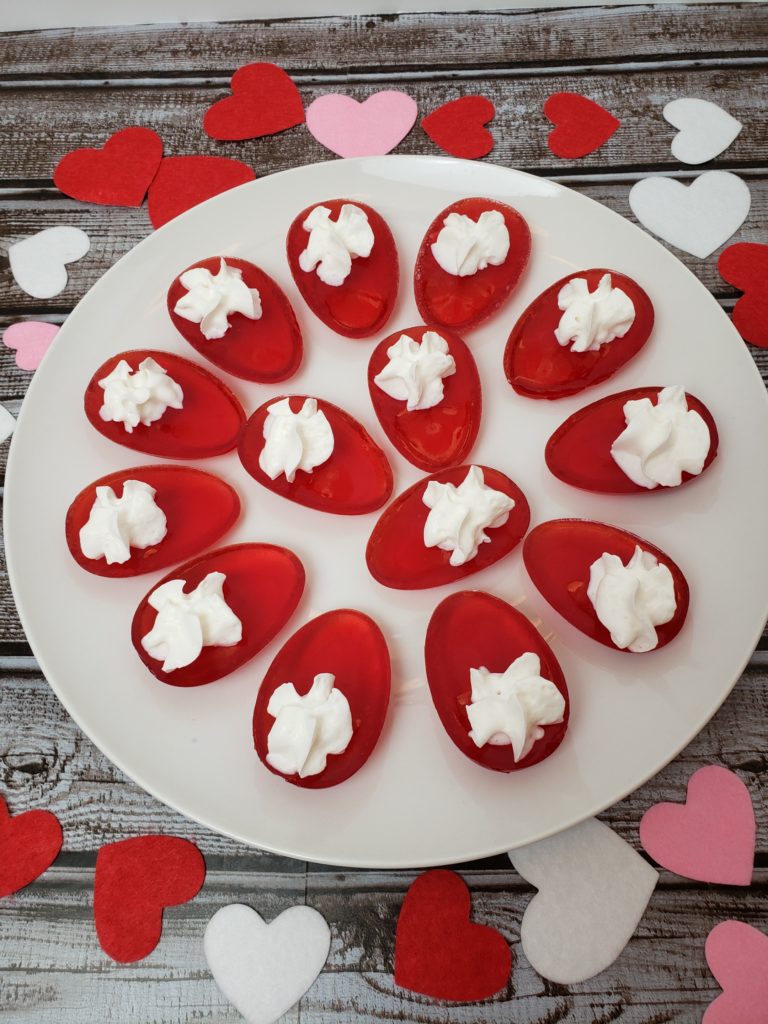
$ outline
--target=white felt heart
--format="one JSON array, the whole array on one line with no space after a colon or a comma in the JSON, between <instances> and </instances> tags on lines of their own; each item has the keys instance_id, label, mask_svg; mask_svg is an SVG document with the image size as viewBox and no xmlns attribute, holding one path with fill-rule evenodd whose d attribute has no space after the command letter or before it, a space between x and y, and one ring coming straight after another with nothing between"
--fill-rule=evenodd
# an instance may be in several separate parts
<instances>
[{"instance_id":1,"label":"white felt heart","mask_svg":"<svg viewBox=\"0 0 768 1024\"><path fill-rule=\"evenodd\" d=\"M68 280L66 265L82 258L90 250L89 236L79 228L62 225L46 229L9 247L8 254L12 273L19 287L31 296L38 298L50 298L60 293L66 286Z\"/></svg>"},{"instance_id":2,"label":"white felt heart","mask_svg":"<svg viewBox=\"0 0 768 1024\"><path fill-rule=\"evenodd\" d=\"M687 164L701 164L713 159L731 145L742 129L743 125L717 104L698 98L681 98L670 102L664 107L663 116L671 125L680 130L671 143L671 152L676 159Z\"/></svg>"},{"instance_id":3,"label":"white felt heart","mask_svg":"<svg viewBox=\"0 0 768 1024\"><path fill-rule=\"evenodd\" d=\"M16 425L16 421L12 414L2 405L0 405L0 444L4 442L13 432Z\"/></svg>"},{"instance_id":4,"label":"white felt heart","mask_svg":"<svg viewBox=\"0 0 768 1024\"><path fill-rule=\"evenodd\" d=\"M298 906L289 908L268 924L252 908L234 903L217 911L207 925L204 938L204 951L209 967L220 990L245 1018L248 1024L272 1024L296 1003L310 987L324 966L330 947L330 930L322 915L310 907Z\"/></svg>"},{"instance_id":5,"label":"white felt heart","mask_svg":"<svg viewBox=\"0 0 768 1024\"><path fill-rule=\"evenodd\" d=\"M607 826L595 819L590 819L562 833L510 853L509 857L517 872L539 890L527 907L521 924L521 941L525 956L536 971L546 979L563 984L571 984L587 980L607 968L621 953L641 920L658 879L657 872L623 840Z\"/></svg>"},{"instance_id":6,"label":"white felt heart","mask_svg":"<svg viewBox=\"0 0 768 1024\"><path fill-rule=\"evenodd\" d=\"M750 208L751 198L747 184L735 174L723 171L708 171L701 174L688 186L674 179L663 177L650 177L637 182L630 191L629 202L632 211L643 226L667 242L703 260L729 239L738 229L746 218Z\"/></svg>"}]
</instances>

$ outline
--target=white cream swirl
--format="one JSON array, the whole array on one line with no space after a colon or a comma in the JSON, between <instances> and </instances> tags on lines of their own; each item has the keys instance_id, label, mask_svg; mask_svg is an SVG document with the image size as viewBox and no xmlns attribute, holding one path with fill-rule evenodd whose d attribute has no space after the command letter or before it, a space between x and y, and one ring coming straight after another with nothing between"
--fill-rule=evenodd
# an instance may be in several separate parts
<instances>
[{"instance_id":1,"label":"white cream swirl","mask_svg":"<svg viewBox=\"0 0 768 1024\"><path fill-rule=\"evenodd\" d=\"M590 577L587 594L599 620L608 631L615 646L636 653L643 653L653 649L659 644L655 627L669 622L674 616L677 607L672 573L666 565L659 563L654 555L636 546L632 557L626 567L617 555L604 552L590 567Z\"/></svg>"},{"instance_id":2,"label":"white cream swirl","mask_svg":"<svg viewBox=\"0 0 768 1024\"><path fill-rule=\"evenodd\" d=\"M447 341L435 331L425 331L420 343L405 333L387 350L388 362L374 378L375 385L395 400L405 401L408 411L428 409L437 405L442 401L444 393L443 378L456 373L455 359L450 355Z\"/></svg>"},{"instance_id":3,"label":"white cream swirl","mask_svg":"<svg viewBox=\"0 0 768 1024\"><path fill-rule=\"evenodd\" d=\"M183 390L152 357L146 357L134 373L126 360L121 359L110 373L98 382L104 393L103 403L99 411L100 418L106 422L122 422L127 433L131 433L138 424L148 425L160 419L168 408L179 409L183 407Z\"/></svg>"},{"instance_id":4,"label":"white cream swirl","mask_svg":"<svg viewBox=\"0 0 768 1024\"><path fill-rule=\"evenodd\" d=\"M131 558L131 548L145 549L161 543L167 532L167 521L164 513L154 501L156 490L148 484L138 480L130 479L123 482L122 497L118 498L111 486L96 487L96 496L88 520L81 529L79 535L80 547L85 557L93 560L104 558L108 564L123 564Z\"/></svg>"},{"instance_id":5,"label":"white cream swirl","mask_svg":"<svg viewBox=\"0 0 768 1024\"><path fill-rule=\"evenodd\" d=\"M353 726L350 706L344 694L334 686L335 676L329 673L316 674L309 692L300 696L291 682L285 683L276 688L268 701L267 712L276 719L267 737L268 751L266 760L275 769L285 775L298 775L302 778L319 774L325 769L328 756L343 753L353 736Z\"/></svg>"},{"instance_id":6,"label":"white cream swirl","mask_svg":"<svg viewBox=\"0 0 768 1024\"><path fill-rule=\"evenodd\" d=\"M180 278L180 283L188 292L175 303L174 311L178 316L200 326L201 333L208 341L222 338L230 328L229 315L239 313L251 320L261 319L262 313L261 297L258 289L248 287L242 279L242 270L228 265L221 257L219 270L215 276L205 267L195 267L183 273Z\"/></svg>"},{"instance_id":7,"label":"white cream swirl","mask_svg":"<svg viewBox=\"0 0 768 1024\"><path fill-rule=\"evenodd\" d=\"M452 212L444 219L443 226L431 248L431 252L439 266L449 274L460 277L471 276L491 265L501 265L506 260L510 245L509 234L503 214L497 210L485 210L476 221L467 215Z\"/></svg>"},{"instance_id":8,"label":"white cream swirl","mask_svg":"<svg viewBox=\"0 0 768 1024\"><path fill-rule=\"evenodd\" d=\"M559 345L564 346L571 344L572 352L584 352L596 350L615 339L624 337L634 323L635 307L628 295L619 288L612 287L610 274L604 274L595 291L590 293L586 278L574 277L561 288L558 294L558 306L563 314L554 333Z\"/></svg>"},{"instance_id":9,"label":"white cream swirl","mask_svg":"<svg viewBox=\"0 0 768 1024\"><path fill-rule=\"evenodd\" d=\"M515 501L505 494L485 485L482 468L471 466L460 486L431 480L426 486L422 500L430 510L424 526L424 543L426 547L437 547L451 552L449 563L453 566L461 566L476 556L480 544L491 540L484 530L500 527L507 522L509 513L515 505Z\"/></svg>"},{"instance_id":10,"label":"white cream swirl","mask_svg":"<svg viewBox=\"0 0 768 1024\"><path fill-rule=\"evenodd\" d=\"M286 398L269 406L263 429L265 444L259 455L259 465L263 472L273 480L283 473L290 484L294 481L297 470L311 473L314 468L328 460L333 452L334 438L331 426L323 411L318 410L316 398L306 398L300 411L296 414L290 409L290 399Z\"/></svg>"},{"instance_id":11,"label":"white cream swirl","mask_svg":"<svg viewBox=\"0 0 768 1024\"><path fill-rule=\"evenodd\" d=\"M343 204L335 221L331 219L331 209L321 205L314 208L303 222L303 228L310 233L306 248L299 255L299 267L306 272L315 271L322 282L333 287L341 286L351 271L353 258L370 256L374 243L374 234L364 210L352 204Z\"/></svg>"}]
</instances>

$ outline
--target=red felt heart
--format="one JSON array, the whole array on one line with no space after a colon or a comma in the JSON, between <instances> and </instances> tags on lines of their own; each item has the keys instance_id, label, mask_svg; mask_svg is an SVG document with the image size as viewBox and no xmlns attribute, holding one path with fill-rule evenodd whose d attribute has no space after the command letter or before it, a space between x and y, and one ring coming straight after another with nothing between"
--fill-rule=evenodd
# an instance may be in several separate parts
<instances>
[{"instance_id":1,"label":"red felt heart","mask_svg":"<svg viewBox=\"0 0 768 1024\"><path fill-rule=\"evenodd\" d=\"M189 901L199 892L205 877L205 863L199 849L191 842L174 836L148 835L107 845L100 849L97 856L94 886L94 917L99 943L108 956L119 962L134 962L147 956L161 939L163 909Z\"/></svg>"},{"instance_id":2,"label":"red felt heart","mask_svg":"<svg viewBox=\"0 0 768 1024\"><path fill-rule=\"evenodd\" d=\"M64 194L81 201L105 205L140 207L162 159L163 145L161 138L152 130L144 127L130 127L112 134L101 149L85 148L75 150L62 157L55 169L53 179L56 186Z\"/></svg>"},{"instance_id":3,"label":"red felt heart","mask_svg":"<svg viewBox=\"0 0 768 1024\"><path fill-rule=\"evenodd\" d=\"M61 825L51 812L40 810L30 811L11 817L4 800L0 796L0 897L9 895L27 886L45 872L55 860L61 848L63 839Z\"/></svg>"},{"instance_id":4,"label":"red felt heart","mask_svg":"<svg viewBox=\"0 0 768 1024\"><path fill-rule=\"evenodd\" d=\"M276 134L304 122L305 118L304 106L298 90L287 73L273 63L254 63L243 66L236 71L231 80L232 95L224 98L212 105L205 114L203 124L206 134L214 139L236 141Z\"/></svg>"},{"instance_id":5,"label":"red felt heart","mask_svg":"<svg viewBox=\"0 0 768 1024\"><path fill-rule=\"evenodd\" d=\"M405 896L397 924L395 958L395 983L402 987L435 998L457 1001L474 1001L490 997L507 984L512 964L511 952L505 938L495 929L470 922L470 893L464 881L455 873L447 870L432 870L418 877Z\"/></svg>"},{"instance_id":6,"label":"red felt heart","mask_svg":"<svg viewBox=\"0 0 768 1024\"><path fill-rule=\"evenodd\" d=\"M737 301L732 314L733 323L746 342L762 348L768 348L768 245L756 243L736 243L723 250L718 261L718 269L722 278L745 294Z\"/></svg>"},{"instance_id":7,"label":"red felt heart","mask_svg":"<svg viewBox=\"0 0 768 1024\"><path fill-rule=\"evenodd\" d=\"M154 227L158 228L185 211L220 193L255 179L256 175L250 167L240 161L214 156L177 156L163 159L156 176L149 189L148 208L150 219Z\"/></svg>"},{"instance_id":8,"label":"red felt heart","mask_svg":"<svg viewBox=\"0 0 768 1024\"><path fill-rule=\"evenodd\" d=\"M621 122L608 111L596 102L577 93L563 92L551 95L546 101L543 108L545 116L556 126L548 135L548 147L557 156L567 159L574 159L586 156L600 148L614 133L619 127Z\"/></svg>"},{"instance_id":9,"label":"red felt heart","mask_svg":"<svg viewBox=\"0 0 768 1024\"><path fill-rule=\"evenodd\" d=\"M496 109L493 103L486 97L479 95L469 95L449 102L434 110L422 120L421 125L426 134L443 150L456 157L474 159L485 156L492 150L494 143L492 135L484 126L494 118Z\"/></svg>"}]
</instances>

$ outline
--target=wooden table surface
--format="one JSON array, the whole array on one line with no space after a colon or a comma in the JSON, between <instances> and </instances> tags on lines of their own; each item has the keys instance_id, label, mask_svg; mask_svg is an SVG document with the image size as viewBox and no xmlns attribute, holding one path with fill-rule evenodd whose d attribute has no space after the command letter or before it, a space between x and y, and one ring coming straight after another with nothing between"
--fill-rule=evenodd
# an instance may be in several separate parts
<instances>
[{"instance_id":1,"label":"wooden table surface","mask_svg":"<svg viewBox=\"0 0 768 1024\"><path fill-rule=\"evenodd\" d=\"M232 901L246 902L270 919L290 904L306 902L324 913L333 932L330 957L322 976L285 1020L308 1022L558 1022L695 1023L719 990L704 961L703 942L714 923L732 916L768 930L768 761L768 653L759 648L722 710L684 752L652 781L600 817L635 847L641 813L656 800L682 800L688 775L702 764L719 763L737 772L750 789L759 821L755 883L748 889L698 885L665 872L637 933L615 965L592 981L567 988L544 981L528 966L519 946L520 919L532 892L503 857L459 867L472 889L475 918L499 928L514 949L515 966L506 990L484 1003L448 1006L396 989L392 975L395 926L402 897L415 875L409 872L348 871L311 865L259 852L209 832L165 808L120 773L74 725L49 688L24 640L5 572L0 569L0 789L13 811L47 807L58 815L65 832L65 849L52 869L25 891L0 901L0 1020L54 1024L167 1024L240 1020L218 991L206 968L200 940L213 910ZM81 226L91 237L91 253L73 268L66 291L44 303L16 288L0 252L0 330L25 316L59 323L104 271L151 230L146 211L86 206L62 196L51 185L56 159L76 146L99 146L110 133L129 124L146 124L162 134L167 154L216 153L244 159L260 175L331 157L303 130L245 143L215 143L201 133L201 113L226 91L232 70L254 60L274 60L292 73L306 101L339 88L361 98L387 85L410 91L424 113L450 98L481 91L497 103L492 161L559 180L631 218L627 199L630 183L655 170L688 180L701 169L683 168L669 154L673 129L660 118L663 105L675 97L698 96L719 102L744 123L744 131L712 166L738 171L751 185L752 209L738 239L768 242L768 118L765 105L768 58L768 8L762 4L567 9L472 15L419 15L59 31L0 35L0 248L59 222ZM111 964L96 944L91 907L95 855L101 844L157 830L193 838L207 858L208 878L199 898L167 913L162 942L144 962L128 967ZM566 89L588 94L622 117L623 127L602 149L581 161L556 160L547 149L542 104L550 93ZM0 402L16 412L30 379L5 347L0 350ZM718 277L715 256L703 261L677 253L729 311L737 294ZM397 152L430 153L436 150L417 126ZM764 377L768 374L768 354L751 350Z\"/></svg>"}]
</instances>

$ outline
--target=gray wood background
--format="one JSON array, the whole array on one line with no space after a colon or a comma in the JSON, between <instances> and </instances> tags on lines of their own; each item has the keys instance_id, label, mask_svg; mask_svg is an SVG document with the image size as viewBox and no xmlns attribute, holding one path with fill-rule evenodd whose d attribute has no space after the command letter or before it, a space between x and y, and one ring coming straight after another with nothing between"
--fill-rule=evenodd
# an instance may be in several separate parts
<instances>
[{"instance_id":1,"label":"gray wood background","mask_svg":"<svg viewBox=\"0 0 768 1024\"><path fill-rule=\"evenodd\" d=\"M0 566L0 789L14 812L42 806L57 813L65 830L65 851L38 883L0 902L0 1020L40 1024L164 1024L236 1021L240 1015L221 998L206 969L200 939L212 911L231 901L245 901L269 919L291 904L305 901L325 914L334 935L327 969L287 1020L327 1024L380 1021L549 1024L694 1024L719 990L704 961L703 942L712 925L731 916L768 929L768 644L762 644L719 714L673 764L602 818L636 847L638 818L653 801L682 799L688 775L704 763L719 763L738 772L750 789L759 820L755 882L749 890L700 885L663 873L647 914L620 960L593 981L567 988L545 982L529 968L519 948L519 921L532 892L502 857L459 867L472 889L475 918L501 929L513 948L516 962L507 989L488 1002L448 1006L396 989L392 976L394 933L400 902L414 874L329 869L268 855L207 832L150 798L109 763L69 719L38 670L18 621L4 568ZM118 257L151 231L145 207L137 211L85 206L63 197L51 185L56 159L74 146L100 146L107 135L129 123L153 126L164 138L167 154L218 153L249 161L259 175L331 157L303 130L245 143L214 143L200 131L202 113L226 91L230 75L241 63L271 59L291 71L306 100L340 89L360 98L388 84L405 88L417 99L423 114L448 99L478 91L496 102L494 161L560 180L631 218L626 196L633 180L659 170L687 180L700 170L680 167L668 151L673 131L660 117L664 103L679 96L701 96L721 103L746 126L736 141L712 166L738 171L749 182L754 204L739 239L768 242L768 118L765 105L768 59L768 8L763 4L572 9L465 15L419 15L31 32L0 36L0 329L24 316L61 322L81 296ZM208 881L197 900L167 913L163 939L155 952L140 964L124 968L107 960L96 943L90 907L95 853L102 843L151 831L173 832L196 841L208 860ZM28 297L12 283L3 251L8 244L55 223L77 223L91 235L92 252L72 270L67 290L47 303ZM584 92L622 117L622 127L603 149L581 161L559 161L548 152L542 106L547 95L562 88ZM30 378L4 347L0 351L0 402L17 412ZM716 256L702 262L679 254L728 311L737 296L717 275ZM436 149L417 126L397 151L427 153ZM761 373L768 378L768 353L751 350ZM4 471L7 444L0 448L0 472Z\"/></svg>"}]
</instances>

